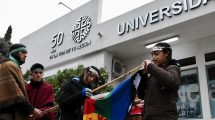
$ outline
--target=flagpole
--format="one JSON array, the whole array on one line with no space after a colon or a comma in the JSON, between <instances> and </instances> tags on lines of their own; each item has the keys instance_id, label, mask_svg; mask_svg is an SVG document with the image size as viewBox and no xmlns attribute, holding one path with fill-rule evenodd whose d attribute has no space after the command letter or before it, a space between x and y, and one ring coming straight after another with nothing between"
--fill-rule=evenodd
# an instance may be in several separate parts
<instances>
[{"instance_id":1,"label":"flagpole","mask_svg":"<svg viewBox=\"0 0 215 120\"><path fill-rule=\"evenodd\" d=\"M138 69L142 68L143 65L142 64L136 67L124 74L114 79L107 83L96 88L92 90L92 94L93 93L105 87L106 87L114 82L115 82L129 74L133 73L135 71L140 70Z\"/></svg>"},{"instance_id":2,"label":"flagpole","mask_svg":"<svg viewBox=\"0 0 215 120\"><path fill-rule=\"evenodd\" d=\"M57 104L56 106L49 108L43 111L42 112L43 115L49 113L49 112L53 112L59 109L59 106Z\"/></svg>"}]
</instances>

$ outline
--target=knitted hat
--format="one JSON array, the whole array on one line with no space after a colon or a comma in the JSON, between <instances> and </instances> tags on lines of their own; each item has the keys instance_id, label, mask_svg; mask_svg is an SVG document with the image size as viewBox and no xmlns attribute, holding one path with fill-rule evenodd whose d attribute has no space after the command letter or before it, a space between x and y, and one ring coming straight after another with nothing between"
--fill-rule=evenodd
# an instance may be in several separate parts
<instances>
[{"instance_id":1,"label":"knitted hat","mask_svg":"<svg viewBox=\"0 0 215 120\"><path fill-rule=\"evenodd\" d=\"M30 69L30 71L32 71L38 68L42 70L44 70L44 66L43 65L39 63L36 63L32 65Z\"/></svg>"}]
</instances>

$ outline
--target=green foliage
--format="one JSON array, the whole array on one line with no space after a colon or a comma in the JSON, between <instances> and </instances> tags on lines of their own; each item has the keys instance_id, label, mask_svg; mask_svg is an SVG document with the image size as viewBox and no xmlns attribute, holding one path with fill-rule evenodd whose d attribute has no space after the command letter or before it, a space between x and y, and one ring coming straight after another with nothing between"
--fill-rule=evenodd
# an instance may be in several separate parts
<instances>
[{"instance_id":1,"label":"green foliage","mask_svg":"<svg viewBox=\"0 0 215 120\"><path fill-rule=\"evenodd\" d=\"M107 83L108 78L109 76L106 70L104 69L106 68L102 68L98 69L100 70L101 77L99 83L98 81L98 86L100 86L106 83ZM110 86L103 88L98 91L98 93L102 93L109 92L113 89L113 86Z\"/></svg>"},{"instance_id":2,"label":"green foliage","mask_svg":"<svg viewBox=\"0 0 215 120\"><path fill-rule=\"evenodd\" d=\"M10 42L12 33L12 29L11 25L10 25L7 30L7 33L6 31L4 38L6 43L7 41L8 45L12 45L11 40Z\"/></svg>"},{"instance_id":3,"label":"green foliage","mask_svg":"<svg viewBox=\"0 0 215 120\"><path fill-rule=\"evenodd\" d=\"M51 77L46 78L47 82L48 82L53 85L55 94L55 98L58 99L60 89L62 84L67 81L71 79L72 76L76 76L80 77L80 76L84 69L84 66L82 65L78 65L78 67L76 69L72 68L68 69L60 70L53 76L49 76ZM98 86L100 86L106 83L108 79L108 74L104 68L100 68L101 76L101 78L98 84ZM113 88L112 86L108 86L108 87L102 89L97 92L98 93L110 92Z\"/></svg>"},{"instance_id":4,"label":"green foliage","mask_svg":"<svg viewBox=\"0 0 215 120\"><path fill-rule=\"evenodd\" d=\"M24 79L26 82L30 80L30 70L27 70L25 74L23 75L24 77Z\"/></svg>"},{"instance_id":5,"label":"green foliage","mask_svg":"<svg viewBox=\"0 0 215 120\"><path fill-rule=\"evenodd\" d=\"M3 38L0 38L0 60L3 56L4 57L7 55L8 51L6 44Z\"/></svg>"},{"instance_id":6,"label":"green foliage","mask_svg":"<svg viewBox=\"0 0 215 120\"><path fill-rule=\"evenodd\" d=\"M13 27L9 26L7 32L5 34L4 38L0 38L0 59L2 59L2 58L7 56L8 55L9 49L12 44L10 40L11 40L12 28Z\"/></svg>"}]
</instances>

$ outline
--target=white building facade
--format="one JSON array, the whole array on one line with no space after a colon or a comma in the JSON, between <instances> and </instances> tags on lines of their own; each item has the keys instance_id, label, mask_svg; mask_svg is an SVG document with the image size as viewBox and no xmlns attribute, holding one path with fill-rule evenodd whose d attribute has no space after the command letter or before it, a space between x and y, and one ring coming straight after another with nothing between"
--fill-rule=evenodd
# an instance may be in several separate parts
<instances>
[{"instance_id":1,"label":"white building facade","mask_svg":"<svg viewBox=\"0 0 215 120\"><path fill-rule=\"evenodd\" d=\"M102 0L92 0L77 9L76 9L29 35L23 38L20 42L26 45L28 50L28 56L25 65L22 66L24 73L33 64L37 62L43 64L45 67L45 77L53 75L59 70L62 70L66 68L76 68L79 64L83 64L85 66L93 65L99 67L105 67L109 74L111 79L118 76L142 63L144 59L151 59L150 50L145 47L146 45L176 36L180 39L170 44L173 50L173 58L179 60L182 65L182 84L179 91L178 111L180 119L205 120L215 120L215 21L215 0L158 0L142 6L117 17L102 23L100 23L101 15Z\"/></svg>"}]
</instances>

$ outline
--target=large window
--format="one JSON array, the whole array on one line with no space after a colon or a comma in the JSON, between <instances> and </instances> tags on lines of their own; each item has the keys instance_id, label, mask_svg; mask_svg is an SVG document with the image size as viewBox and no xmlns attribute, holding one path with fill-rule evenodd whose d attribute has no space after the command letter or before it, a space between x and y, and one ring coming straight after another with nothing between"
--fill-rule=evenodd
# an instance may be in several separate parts
<instances>
[{"instance_id":1,"label":"large window","mask_svg":"<svg viewBox=\"0 0 215 120\"><path fill-rule=\"evenodd\" d=\"M208 84L209 93L210 101L210 105L212 118L214 118L215 116L215 65L211 65L206 67L207 68L207 72Z\"/></svg>"},{"instance_id":2,"label":"large window","mask_svg":"<svg viewBox=\"0 0 215 120\"><path fill-rule=\"evenodd\" d=\"M183 119L196 118L202 118L201 98L199 86L198 73L197 69L195 68L196 69L191 69L182 71L181 78L181 85L180 85L178 93L179 97L177 104L177 109L179 114L179 118Z\"/></svg>"}]
</instances>

